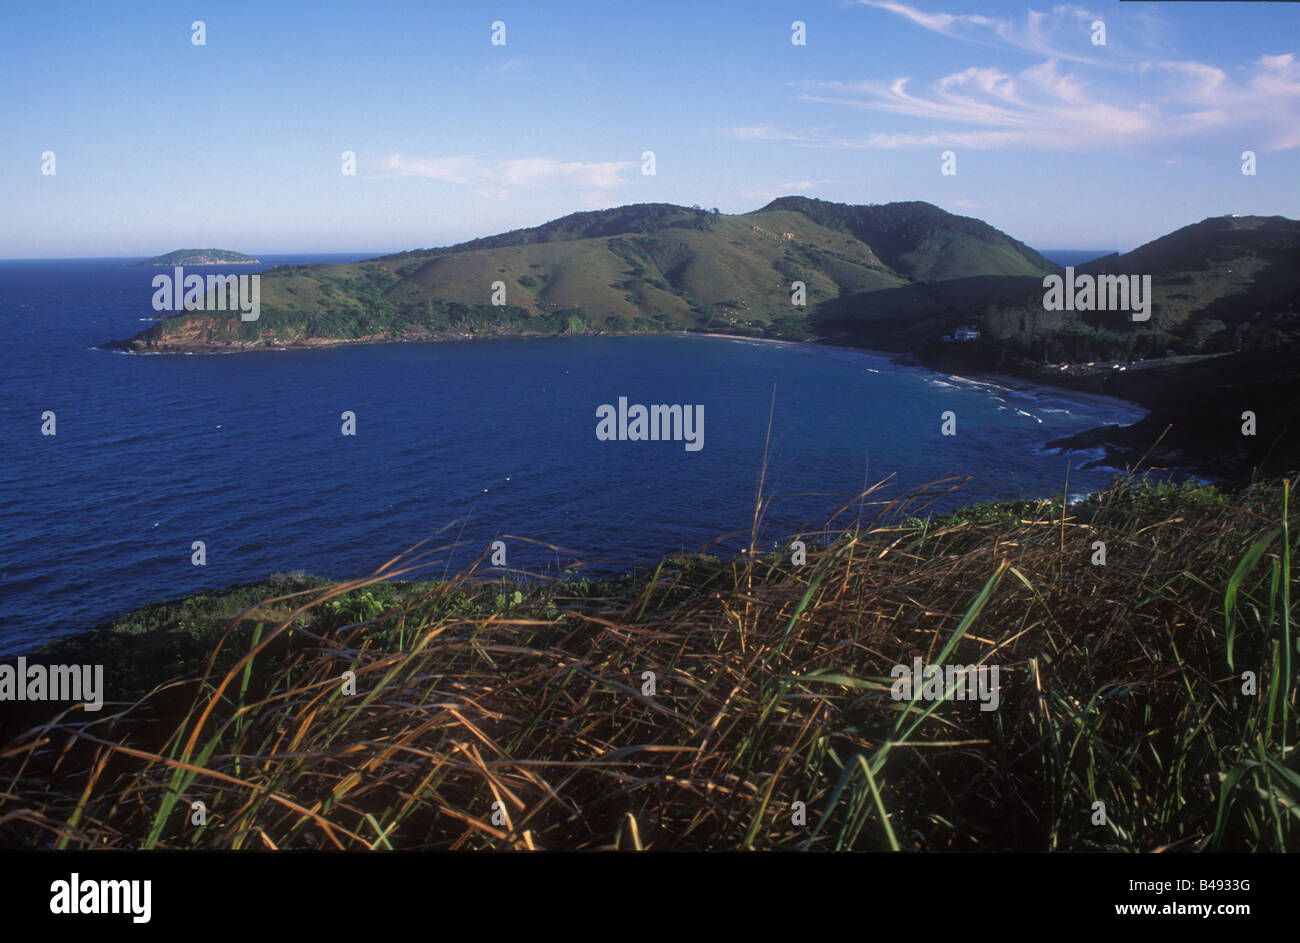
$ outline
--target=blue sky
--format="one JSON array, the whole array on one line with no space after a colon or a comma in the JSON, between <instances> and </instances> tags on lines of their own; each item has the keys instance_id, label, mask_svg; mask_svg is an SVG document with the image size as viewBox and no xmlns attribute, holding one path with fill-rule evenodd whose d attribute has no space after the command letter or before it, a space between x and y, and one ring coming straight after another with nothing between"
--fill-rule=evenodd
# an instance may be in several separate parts
<instances>
[{"instance_id":1,"label":"blue sky","mask_svg":"<svg viewBox=\"0 0 1300 943\"><path fill-rule=\"evenodd\" d=\"M1291 3L1002 3L959 0L820 0L720 2L297 3L7 3L0 17L0 207L0 258L142 256L184 247L215 246L256 253L397 250L438 245L540 223L576 210L664 200L744 213L788 192L853 203L919 199L987 221L1037 248L1127 249L1207 216L1229 213L1300 216L1300 5ZM944 150L956 153L956 175L939 173ZM1244 150L1256 152L1256 175L1241 174ZM345 150L358 156L355 176L340 173ZM806 23L806 46L790 42L795 20ZM205 22L206 46L191 43L194 20ZM491 24L505 22L505 46L491 44ZM645 150L655 151L656 174L640 173ZM40 173L45 151L55 152L55 175ZM1091 42L1097 19L1105 23L1106 45Z\"/></svg>"}]
</instances>

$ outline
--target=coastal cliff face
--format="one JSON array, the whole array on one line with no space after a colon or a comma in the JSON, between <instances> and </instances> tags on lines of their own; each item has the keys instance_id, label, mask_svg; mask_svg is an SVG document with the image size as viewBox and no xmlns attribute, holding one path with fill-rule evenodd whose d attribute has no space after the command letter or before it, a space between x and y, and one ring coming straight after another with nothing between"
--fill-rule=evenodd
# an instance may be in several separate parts
<instances>
[{"instance_id":1,"label":"coastal cliff face","mask_svg":"<svg viewBox=\"0 0 1300 943\"><path fill-rule=\"evenodd\" d=\"M1115 467L1177 467L1211 480L1233 481L1259 475L1282 475L1295 468L1300 460L1300 361L1293 347L1209 357L1189 363L1168 363L1130 375L1125 395L1149 407L1150 414L1131 426L1105 426L1049 443L1046 447L1079 452L1101 449L1102 457L1083 466L1104 465Z\"/></svg>"},{"instance_id":2,"label":"coastal cliff face","mask_svg":"<svg viewBox=\"0 0 1300 943\"><path fill-rule=\"evenodd\" d=\"M176 319L179 323L172 325L162 322L128 340L119 342L118 347L135 353L216 353L294 347L310 348L357 343L370 343L406 339L387 332L366 335L356 338L328 338L278 335L275 331L257 334L251 338L243 335L237 326L241 323L228 317L206 316Z\"/></svg>"},{"instance_id":3,"label":"coastal cliff face","mask_svg":"<svg viewBox=\"0 0 1300 943\"><path fill-rule=\"evenodd\" d=\"M310 349L363 344L469 340L479 337L534 337L547 336L544 332L511 331L504 329L475 332L435 331L416 325L397 331L374 332L351 337L306 336L300 332L270 330L259 332L250 338L239 331L239 323L228 317L209 316L188 318L169 331L161 323L127 340L110 343L106 347L137 353L232 353L257 350Z\"/></svg>"},{"instance_id":4,"label":"coastal cliff face","mask_svg":"<svg viewBox=\"0 0 1300 943\"><path fill-rule=\"evenodd\" d=\"M195 317L188 318L173 325L158 324L123 342L121 347L136 352L181 352L220 349L227 346L248 346L224 337L229 327L229 318Z\"/></svg>"}]
</instances>

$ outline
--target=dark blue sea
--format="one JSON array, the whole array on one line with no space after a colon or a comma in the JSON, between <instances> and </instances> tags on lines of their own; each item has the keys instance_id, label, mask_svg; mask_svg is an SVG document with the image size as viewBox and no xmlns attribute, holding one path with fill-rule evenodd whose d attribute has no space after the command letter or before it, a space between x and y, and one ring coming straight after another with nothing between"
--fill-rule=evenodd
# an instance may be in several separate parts
<instances>
[{"instance_id":1,"label":"dark blue sea","mask_svg":"<svg viewBox=\"0 0 1300 943\"><path fill-rule=\"evenodd\" d=\"M819 520L869 482L894 475L890 496L948 474L976 474L982 499L1060 494L1066 482L1068 457L1043 451L1047 440L1105 423L1133 421L1142 411L1116 401L1039 389L1019 389L893 365L887 358L842 349L700 337L617 337L424 343L221 355L130 355L97 347L130 336L150 323L153 270L113 260L0 261L0 654L28 650L55 635L76 632L149 602L300 570L328 577L361 576L422 539L434 547L459 539L461 549L420 574L432 578L473 558L492 540L505 536L510 568L553 574L581 558L593 573L620 571L749 527L775 388L766 492L775 495L765 522L771 540ZM680 442L609 442L596 439L596 408L624 396L632 403L703 405L704 446L692 453ZM288 262L343 261L361 256L283 256L227 271L245 274ZM1112 471L1069 472L1072 495L1103 486ZM944 410L956 413L957 435L939 434ZM356 413L357 436L341 435L343 411ZM192 542L206 543L206 566L191 565ZM56 413L57 435L40 434L45 411ZM518 537L555 545L568 553L523 543Z\"/></svg>"},{"instance_id":2,"label":"dark blue sea","mask_svg":"<svg viewBox=\"0 0 1300 943\"><path fill-rule=\"evenodd\" d=\"M1040 254L1049 260L1064 267L1078 266L1118 250L1098 250L1042 250Z\"/></svg>"}]
</instances>

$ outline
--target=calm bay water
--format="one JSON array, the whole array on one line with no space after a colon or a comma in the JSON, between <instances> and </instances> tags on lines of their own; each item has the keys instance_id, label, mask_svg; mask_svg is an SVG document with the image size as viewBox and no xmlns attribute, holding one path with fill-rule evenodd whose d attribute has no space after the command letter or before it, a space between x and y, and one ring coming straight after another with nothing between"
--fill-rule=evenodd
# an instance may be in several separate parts
<instances>
[{"instance_id":1,"label":"calm bay water","mask_svg":"<svg viewBox=\"0 0 1300 943\"><path fill-rule=\"evenodd\" d=\"M463 542L452 563L465 563L500 535L516 535L566 548L604 572L623 570L749 527L772 395L776 391L766 491L778 495L767 516L772 539L824 515L870 481L896 475L891 495L950 473L974 473L987 488L980 498L1039 496L1062 491L1068 458L1042 452L1045 441L1103 423L1133 421L1141 411L1116 401L1040 389L1019 391L898 366L873 355L836 349L698 337L618 337L391 345L233 355L133 356L94 348L145 327L156 270L103 260L0 262L0 655L26 650L56 634L78 631L148 602L299 569L329 577L360 576L420 540ZM595 409L621 396L632 402L703 405L704 448L691 453L679 442L598 442ZM573 558L508 540L511 568L554 572ZM1073 470L1068 479L1072 494L1105 485L1112 472ZM248 273L286 262L341 261L337 256L266 257L266 265L203 270ZM940 436L940 413L956 412L958 435ZM340 413L355 411L358 435L342 437ZM206 542L207 566L191 565L191 543ZM57 414L57 436L41 436L41 414Z\"/></svg>"}]
</instances>

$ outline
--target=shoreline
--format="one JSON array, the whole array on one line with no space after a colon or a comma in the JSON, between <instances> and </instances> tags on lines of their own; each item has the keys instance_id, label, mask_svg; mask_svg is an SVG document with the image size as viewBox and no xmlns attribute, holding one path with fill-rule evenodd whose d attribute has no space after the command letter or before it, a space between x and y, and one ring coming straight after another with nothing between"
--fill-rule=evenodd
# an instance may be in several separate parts
<instances>
[{"instance_id":1,"label":"shoreline","mask_svg":"<svg viewBox=\"0 0 1300 943\"><path fill-rule=\"evenodd\" d=\"M1131 422L1137 422L1149 415L1152 409L1138 401L1071 386L1048 383L1039 379L1010 373L997 373L978 370L960 373L917 359L912 353L852 346L828 342L822 338L812 338L802 341L792 341L774 338L752 338L743 336L714 333L674 332L682 336L700 336L724 339L754 341L798 347L811 346L823 349L861 354L885 360L898 367L923 370L939 376L963 382L996 387L1010 392L1023 393L1044 391L1080 405L1096 404L1123 407L1137 415Z\"/></svg>"},{"instance_id":2,"label":"shoreline","mask_svg":"<svg viewBox=\"0 0 1300 943\"><path fill-rule=\"evenodd\" d=\"M373 574L363 576L333 575L296 569L239 578L228 584L203 587L149 598L68 632L14 648L1 644L0 665L12 664L17 658L47 658L133 639L155 650L159 657L165 656L172 639L184 637L184 620L163 630L174 635L159 635L157 625L142 632L128 626L133 616L149 621L161 613L170 617L179 610L209 601L220 603L242 599L230 609L232 613L244 610L253 599L259 606L267 599L282 596L291 590L341 585L358 580L371 580ZM744 561L746 551L743 547L726 549L724 544L712 543L707 551L663 551L621 567L573 572L569 580L611 584L648 578L666 561L699 557L715 557L724 563ZM970 486L977 499L934 513L934 521L965 515L972 507L1007 508L1024 504L1053 505L1061 501L1071 508L1115 486L1113 482L1100 488L1081 492L1072 491L1049 497L979 499L983 486ZM378 579L377 583L399 587L434 586L459 580L454 576L399 575L395 578ZM512 574L512 585L532 590L566 581L537 574ZM499 586L502 576L474 576L465 581L468 586ZM786 544L793 534L784 534L778 543Z\"/></svg>"},{"instance_id":3,"label":"shoreline","mask_svg":"<svg viewBox=\"0 0 1300 943\"><path fill-rule=\"evenodd\" d=\"M1102 450L1101 457L1080 466L1081 470L1100 467L1121 468L1141 457L1122 438L1155 413L1148 404L1071 385L1054 384L1041 377L976 370L956 374L950 366L927 362L908 351L893 351L836 343L823 336L794 340L709 331L603 332L589 333L504 333L487 335L471 333L427 333L341 338L323 338L275 346L264 342L253 345L188 345L193 349L139 350L132 348L130 340L109 342L94 349L141 356L162 355L212 355L327 350L345 347L398 344L613 337L662 337L705 338L822 349L859 354L881 359L898 368L922 370L938 376L969 383L986 384L1017 394L1045 393L1082 406L1109 406L1127 414L1123 423L1103 423L1073 435L1051 440L1042 447L1064 454ZM1169 469L1216 481L1226 480L1228 476L1213 466L1176 453L1168 456L1176 460Z\"/></svg>"},{"instance_id":4,"label":"shoreline","mask_svg":"<svg viewBox=\"0 0 1300 943\"><path fill-rule=\"evenodd\" d=\"M1042 448L1064 456L1078 454L1079 470L1139 468L1216 483L1231 483L1250 471L1240 457L1225 458L1198 445L1195 422L1190 424L1174 404L1143 394L1130 398L1101 391L1084 378L1072 377L1072 382L1060 383L1057 375L1036 370L995 372L979 369L977 365L938 361L921 353L856 346L822 336L797 340L718 332L680 330L651 332L517 333L419 333L348 338L322 338L276 346L266 344L186 345L180 349L136 350L129 341L111 342L94 349L141 355L229 354L321 350L371 345L613 337L695 337L823 349L874 357L897 369L922 371L961 383L989 385L1017 395L1053 397L1079 406L1108 409L1119 414L1081 431L1045 441ZM1162 429L1180 423L1182 430L1164 440ZM1103 381L1109 374L1097 373Z\"/></svg>"},{"instance_id":5,"label":"shoreline","mask_svg":"<svg viewBox=\"0 0 1300 943\"><path fill-rule=\"evenodd\" d=\"M160 267L164 268L214 266L247 265L262 264L261 260L254 259L243 261L190 262L171 263L167 262L149 262L127 263L128 264L143 267Z\"/></svg>"},{"instance_id":6,"label":"shoreline","mask_svg":"<svg viewBox=\"0 0 1300 943\"><path fill-rule=\"evenodd\" d=\"M1151 410L1141 402L1070 386L1050 383L1038 378L1009 373L993 373L977 370L958 374L946 367L928 363L908 351L894 351L836 343L822 337L794 340L712 332L683 331L641 332L603 332L554 334L541 332L484 334L454 332L354 338L322 338L276 345L266 343L230 345L201 344L162 350L138 350L130 347L131 340L106 342L91 349L145 356L224 354L324 350L355 346L378 346L391 344L556 339L631 337L659 337L708 338L798 347L808 347L861 354L886 360L898 367L926 370L937 375L968 381L988 383L1010 391L1043 390L1083 397L1093 400L1122 404L1146 415Z\"/></svg>"}]
</instances>

